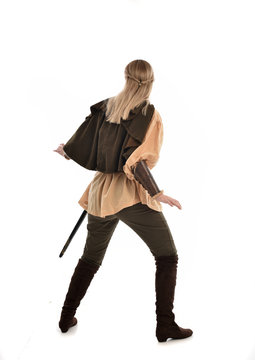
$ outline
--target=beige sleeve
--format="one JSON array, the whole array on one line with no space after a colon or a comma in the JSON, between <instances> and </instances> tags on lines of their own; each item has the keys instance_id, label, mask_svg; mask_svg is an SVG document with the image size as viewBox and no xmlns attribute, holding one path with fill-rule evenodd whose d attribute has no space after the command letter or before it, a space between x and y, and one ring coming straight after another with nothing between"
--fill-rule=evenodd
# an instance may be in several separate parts
<instances>
[{"instance_id":1,"label":"beige sleeve","mask_svg":"<svg viewBox=\"0 0 255 360\"><path fill-rule=\"evenodd\" d=\"M147 165L149 169L152 169L156 164L158 160L163 141L163 126L162 119L158 111L155 109L151 122L148 128L144 139L141 145L137 147L133 153L129 157L123 167L123 170L128 178L131 180L135 180L134 176L131 169L136 166L134 165L141 160L145 160ZM152 197L155 198L163 192L163 190Z\"/></svg>"}]
</instances>

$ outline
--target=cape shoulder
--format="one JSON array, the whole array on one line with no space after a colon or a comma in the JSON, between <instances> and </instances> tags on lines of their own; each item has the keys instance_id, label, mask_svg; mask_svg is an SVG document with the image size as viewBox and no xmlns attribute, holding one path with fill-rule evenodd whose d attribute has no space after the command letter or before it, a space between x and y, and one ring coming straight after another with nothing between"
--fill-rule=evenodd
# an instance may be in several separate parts
<instances>
[{"instance_id":1,"label":"cape shoulder","mask_svg":"<svg viewBox=\"0 0 255 360\"><path fill-rule=\"evenodd\" d=\"M108 97L107 99L105 99L97 103L90 106L90 108L91 114L95 114L97 112L101 110L104 111L106 110L106 106L107 102L109 99Z\"/></svg>"},{"instance_id":2,"label":"cape shoulder","mask_svg":"<svg viewBox=\"0 0 255 360\"><path fill-rule=\"evenodd\" d=\"M146 115L142 115L142 109L144 105L144 103L142 103L139 107L130 111L129 115L127 120L123 120L121 117L121 123L125 128L129 135L141 144L145 136L147 129L148 128L154 113L155 109L154 105L150 103L147 109Z\"/></svg>"}]
</instances>

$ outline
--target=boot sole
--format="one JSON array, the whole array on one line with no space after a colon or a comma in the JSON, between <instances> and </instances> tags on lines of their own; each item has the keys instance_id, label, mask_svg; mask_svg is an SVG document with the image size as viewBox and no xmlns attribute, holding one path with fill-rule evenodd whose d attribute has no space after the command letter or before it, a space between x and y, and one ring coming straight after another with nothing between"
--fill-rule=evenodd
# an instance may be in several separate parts
<instances>
[{"instance_id":1,"label":"boot sole","mask_svg":"<svg viewBox=\"0 0 255 360\"><path fill-rule=\"evenodd\" d=\"M193 332L192 333L185 335L187 336L173 337L169 336L165 337L157 337L158 342L165 342L169 339L175 340L184 339L189 337L192 336Z\"/></svg>"}]
</instances>

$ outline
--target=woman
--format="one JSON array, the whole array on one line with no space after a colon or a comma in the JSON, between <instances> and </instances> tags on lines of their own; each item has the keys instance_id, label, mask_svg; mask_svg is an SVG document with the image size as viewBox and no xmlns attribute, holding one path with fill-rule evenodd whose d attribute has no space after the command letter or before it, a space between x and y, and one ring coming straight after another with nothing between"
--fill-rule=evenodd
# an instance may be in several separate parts
<instances>
[{"instance_id":1,"label":"woman","mask_svg":"<svg viewBox=\"0 0 255 360\"><path fill-rule=\"evenodd\" d=\"M78 202L88 212L87 237L83 253L74 271L62 309L59 325L62 332L67 332L69 328L77 324L77 320L74 315L92 280L102 263L107 247L119 220L123 221L135 231L147 245L155 259L156 269L155 275L156 309L156 336L159 342L165 341L169 338L178 339L192 336L193 330L180 328L174 320L173 305L177 271L178 255L172 235L162 211L162 202L181 209L180 202L166 195L158 187L150 171L157 163L163 139L163 126L160 114L149 101L149 97L154 79L153 69L149 63L143 60L134 60L125 67L125 87L117 96L109 98L91 106L91 113L77 131L64 146L63 142L55 151L67 159L72 159L88 169L97 170L93 179ZM80 133L87 135L86 140L79 144Z\"/></svg>"}]
</instances>

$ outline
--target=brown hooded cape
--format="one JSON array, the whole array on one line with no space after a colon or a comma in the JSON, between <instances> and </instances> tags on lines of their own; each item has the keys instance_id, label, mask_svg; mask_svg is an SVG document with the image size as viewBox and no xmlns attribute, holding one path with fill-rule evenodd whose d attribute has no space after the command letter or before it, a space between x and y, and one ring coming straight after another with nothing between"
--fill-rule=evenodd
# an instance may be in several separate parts
<instances>
[{"instance_id":1,"label":"brown hooded cape","mask_svg":"<svg viewBox=\"0 0 255 360\"><path fill-rule=\"evenodd\" d=\"M121 119L120 124L107 122L105 114L107 101L110 99L108 98L95 104L90 107L91 113L80 126L73 135L66 143L63 148L65 152L71 159L87 169L99 171L105 173L123 172L123 168L128 158L137 147L142 143L151 120L155 109L153 105L149 104L146 115L142 115L142 108L145 106L146 102L141 103L138 107L131 110L126 120Z\"/></svg>"}]
</instances>

